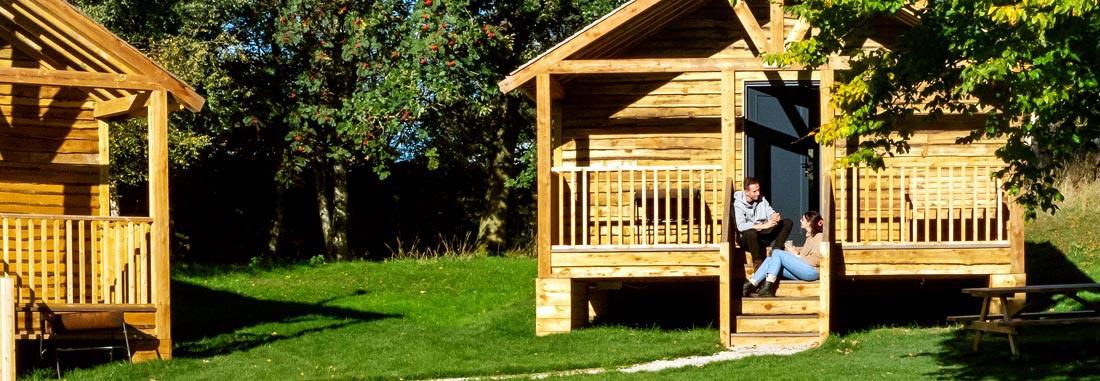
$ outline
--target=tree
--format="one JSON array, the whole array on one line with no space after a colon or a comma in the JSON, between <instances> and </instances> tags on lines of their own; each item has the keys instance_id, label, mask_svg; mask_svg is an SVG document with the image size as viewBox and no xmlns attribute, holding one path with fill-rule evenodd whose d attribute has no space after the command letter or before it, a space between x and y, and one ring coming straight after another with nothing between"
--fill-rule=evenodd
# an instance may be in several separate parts
<instances>
[{"instance_id":1,"label":"tree","mask_svg":"<svg viewBox=\"0 0 1100 381\"><path fill-rule=\"evenodd\" d=\"M926 101L934 116L946 110L970 114L981 113L988 115L986 123L959 142L966 143L981 139L1005 139L1007 144L996 152L1007 166L996 174L1005 178L1005 187L1025 207L1030 218L1038 208L1054 212L1062 197L1055 185L1064 167L1100 147L1100 52L1100 5L1094 0L937 1L895 0L807 0L791 9L821 30L819 35L790 47L788 55L768 57L774 61L823 65L830 54L845 52L853 54L848 81L837 84L834 101L841 115L823 128L816 138L823 143L852 138L860 139L860 146L847 159L882 166L882 156L905 148L909 132L898 128L895 122L913 113L915 105ZM848 42L859 37L872 19L892 15L905 7L914 9L921 23L903 33L892 51L850 51Z\"/></svg>"}]
</instances>

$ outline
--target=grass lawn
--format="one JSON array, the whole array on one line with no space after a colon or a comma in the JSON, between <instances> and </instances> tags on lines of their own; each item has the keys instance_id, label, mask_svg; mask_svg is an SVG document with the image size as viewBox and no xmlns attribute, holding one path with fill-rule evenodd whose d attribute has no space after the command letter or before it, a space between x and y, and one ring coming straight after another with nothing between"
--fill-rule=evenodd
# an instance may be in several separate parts
<instances>
[{"instance_id":1,"label":"grass lawn","mask_svg":"<svg viewBox=\"0 0 1100 381\"><path fill-rule=\"evenodd\" d=\"M656 359L719 352L717 332L713 327L681 329L635 328L608 326L584 329L565 335L537 338L533 333L535 260L522 258L449 259L343 263L258 270L243 268L223 270L176 267L173 288L173 315L176 360L128 365L120 362L66 373L70 379L406 379L522 373L594 367L613 367ZM764 356L694 368L639 374L612 373L574 378L615 379L728 379L768 377L781 379L918 378L979 379L1067 379L1100 378L1100 328L1031 329L1022 336L1023 358L1010 359L1005 339L999 334L982 341L989 353L971 354L969 334L950 327L928 323L917 326L875 326L833 334L823 346L792 356ZM1042 215L1027 226L1028 279L1031 284L1100 281L1100 201L1100 184L1073 192L1057 216ZM1058 309L1076 308L1064 300L1049 300L1045 305ZM47 367L24 377L38 379L53 378Z\"/></svg>"}]
</instances>

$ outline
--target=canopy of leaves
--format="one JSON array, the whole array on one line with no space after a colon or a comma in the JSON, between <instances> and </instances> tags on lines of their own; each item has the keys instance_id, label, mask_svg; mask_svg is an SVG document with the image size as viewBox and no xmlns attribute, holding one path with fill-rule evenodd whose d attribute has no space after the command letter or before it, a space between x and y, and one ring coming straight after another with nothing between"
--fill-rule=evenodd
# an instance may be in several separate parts
<instances>
[{"instance_id":1,"label":"canopy of leaves","mask_svg":"<svg viewBox=\"0 0 1100 381\"><path fill-rule=\"evenodd\" d=\"M831 54L851 54L851 71L835 90L834 102L841 115L823 128L817 139L826 143L842 139L859 139L859 147L848 159L882 166L882 156L907 148L905 141L910 132L898 128L896 122L914 113L922 102L935 115L946 112L988 115L986 123L959 142L965 143L980 139L1004 139L1007 144L996 153L1007 165L995 175L1005 177L1005 185L1028 210L1029 217L1039 208L1053 212L1062 197L1055 185L1065 166L1100 147L1100 44L1100 5L1094 0L1027 0L1007 1L981 0L925 1L903 0L808 0L791 8L821 30L817 36L789 47L789 54L771 60L822 65ZM902 34L891 51L866 51L850 49L851 43L866 35L873 19L894 15L905 6L914 9L922 22Z\"/></svg>"}]
</instances>

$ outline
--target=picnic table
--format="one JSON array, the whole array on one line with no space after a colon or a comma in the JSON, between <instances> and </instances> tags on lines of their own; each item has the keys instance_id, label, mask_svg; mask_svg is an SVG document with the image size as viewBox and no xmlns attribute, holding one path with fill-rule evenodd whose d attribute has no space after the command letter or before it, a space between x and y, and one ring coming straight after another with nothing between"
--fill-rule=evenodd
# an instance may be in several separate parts
<instances>
[{"instance_id":1,"label":"picnic table","mask_svg":"<svg viewBox=\"0 0 1100 381\"><path fill-rule=\"evenodd\" d=\"M1016 340L1017 328L1028 326L1042 326L1080 324L1100 324L1100 314L1096 304L1092 303L1077 294L1086 291L1100 292L1100 283L1084 283L1080 284L1063 284L1005 287L973 288L962 289L962 292L982 299L980 315L951 316L948 321L959 321L967 324L967 328L976 331L973 346L974 351L978 350L984 332L1007 333L1011 351L1014 356L1020 355ZM1021 294L1034 294L1063 295L1080 303L1086 309L1078 311L1058 312L1022 312L1027 305L1011 310L1009 300ZM998 299L1005 310L1003 314L990 314L991 303L994 298Z\"/></svg>"}]
</instances>

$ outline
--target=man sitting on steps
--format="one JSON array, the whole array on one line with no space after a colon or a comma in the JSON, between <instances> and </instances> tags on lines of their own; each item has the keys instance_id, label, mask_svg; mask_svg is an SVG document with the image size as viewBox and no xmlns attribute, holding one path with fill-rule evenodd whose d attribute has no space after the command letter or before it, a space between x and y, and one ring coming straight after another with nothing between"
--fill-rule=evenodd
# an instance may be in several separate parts
<instances>
[{"instance_id":1,"label":"man sitting on steps","mask_svg":"<svg viewBox=\"0 0 1100 381\"><path fill-rule=\"evenodd\" d=\"M761 194L759 181L752 177L746 177L743 184L744 191L737 191L734 196L734 211L736 227L740 233L740 240L743 247L751 253L754 269L759 268L765 258L764 247L771 244L773 248L780 248L787 239L793 227L793 223L790 219L782 218Z\"/></svg>"}]
</instances>

